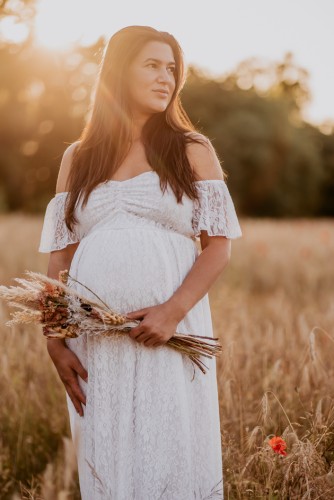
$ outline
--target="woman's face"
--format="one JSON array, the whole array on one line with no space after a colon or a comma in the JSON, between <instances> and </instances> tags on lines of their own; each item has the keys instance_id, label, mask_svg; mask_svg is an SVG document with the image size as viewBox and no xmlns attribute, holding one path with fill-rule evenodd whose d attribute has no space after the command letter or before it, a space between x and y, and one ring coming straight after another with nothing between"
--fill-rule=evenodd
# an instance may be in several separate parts
<instances>
[{"instance_id":1,"label":"woman's face","mask_svg":"<svg viewBox=\"0 0 334 500\"><path fill-rule=\"evenodd\" d=\"M142 114L149 115L159 112L163 112L167 107L171 99L175 86L175 62L172 48L166 43L155 41L147 42L128 68L128 93L130 101L130 106L134 115ZM165 91L165 94L158 91Z\"/></svg>"}]
</instances>

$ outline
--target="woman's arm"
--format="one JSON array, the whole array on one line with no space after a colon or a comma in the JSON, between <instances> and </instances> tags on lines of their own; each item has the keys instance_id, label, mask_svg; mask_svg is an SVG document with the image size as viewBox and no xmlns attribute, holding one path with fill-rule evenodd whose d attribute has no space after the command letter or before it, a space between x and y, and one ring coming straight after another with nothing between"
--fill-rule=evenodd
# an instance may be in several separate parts
<instances>
[{"instance_id":1,"label":"woman's arm","mask_svg":"<svg viewBox=\"0 0 334 500\"><path fill-rule=\"evenodd\" d=\"M88 376L87 372L76 355L66 346L64 339L47 339L47 346L48 352L55 366L68 394L71 399L74 406L79 415L83 415L82 404L86 403L85 395L81 389L78 380L78 374L85 382ZM63 270L69 270L71 265L72 259L80 242L67 245L62 249L50 252L47 274L48 278L59 279L59 272ZM67 179L71 164L73 152L76 142L67 148L63 156L58 176L56 188L57 193L65 192L67 188Z\"/></svg>"},{"instance_id":2,"label":"woman's arm","mask_svg":"<svg viewBox=\"0 0 334 500\"><path fill-rule=\"evenodd\" d=\"M87 381L88 374L78 358L66 345L64 339L47 339L47 350L56 368L60 378L63 383L68 394L76 410L80 416L83 416L83 411L82 404L86 404L86 399L78 381L78 376ZM51 252L50 255L47 275L51 278L58 279L59 275L59 271L69 269L76 249L79 243L69 245L63 249Z\"/></svg>"},{"instance_id":3,"label":"woman's arm","mask_svg":"<svg viewBox=\"0 0 334 500\"><path fill-rule=\"evenodd\" d=\"M208 291L227 265L231 256L231 240L223 236L208 236L207 231L201 231L200 240L202 251L195 262L182 284L168 301L172 307L180 321L187 313ZM200 180L224 180L220 163L215 151L210 141L206 139L206 145L195 143L190 143L187 147L187 155L190 164Z\"/></svg>"},{"instance_id":4,"label":"woman's arm","mask_svg":"<svg viewBox=\"0 0 334 500\"><path fill-rule=\"evenodd\" d=\"M66 248L59 250L50 252L49 262L48 265L47 276L53 279L59 279L59 272L65 270L69 270L71 263L73 257L76 249L79 243L75 243L67 246ZM51 349L57 346L62 346L66 347L64 339L47 339L47 346L50 355L50 349Z\"/></svg>"},{"instance_id":5,"label":"woman's arm","mask_svg":"<svg viewBox=\"0 0 334 500\"><path fill-rule=\"evenodd\" d=\"M66 248L56 251L52 251L50 254L47 273L47 276L54 279L58 279L59 275L59 271L67 269L69 270L74 254L79 244L80 243L69 244Z\"/></svg>"},{"instance_id":6,"label":"woman's arm","mask_svg":"<svg viewBox=\"0 0 334 500\"><path fill-rule=\"evenodd\" d=\"M208 291L227 265L229 261L231 253L231 241L223 236L209 236L201 234L201 243L203 246L203 241L207 240L204 249L198 257L181 285L175 292L168 301L175 316L179 323L187 313Z\"/></svg>"}]
</instances>

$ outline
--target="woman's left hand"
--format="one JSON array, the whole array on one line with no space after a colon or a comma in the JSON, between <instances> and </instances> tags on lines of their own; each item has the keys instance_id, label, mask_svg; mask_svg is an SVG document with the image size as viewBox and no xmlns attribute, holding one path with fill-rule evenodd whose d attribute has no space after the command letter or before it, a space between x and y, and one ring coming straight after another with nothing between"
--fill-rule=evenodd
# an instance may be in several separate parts
<instances>
[{"instance_id":1,"label":"woman's left hand","mask_svg":"<svg viewBox=\"0 0 334 500\"><path fill-rule=\"evenodd\" d=\"M175 334L177 325L182 319L177 313L174 308L170 303L166 302L162 304L137 310L126 314L127 317L131 319L143 319L140 323L129 332L129 336L135 340L142 343L146 346L150 346L154 347L163 345Z\"/></svg>"}]
</instances>

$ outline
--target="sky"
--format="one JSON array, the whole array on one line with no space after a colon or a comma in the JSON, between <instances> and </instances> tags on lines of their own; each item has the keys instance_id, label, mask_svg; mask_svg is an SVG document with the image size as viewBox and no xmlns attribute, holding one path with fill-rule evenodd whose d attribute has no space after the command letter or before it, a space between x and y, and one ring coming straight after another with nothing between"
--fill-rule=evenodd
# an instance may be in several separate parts
<instances>
[{"instance_id":1,"label":"sky","mask_svg":"<svg viewBox=\"0 0 334 500\"><path fill-rule=\"evenodd\" d=\"M101 34L108 36L127 25L147 25L173 34L183 49L186 64L195 64L214 77L221 76L231 71L243 60L256 57L264 64L283 61L285 53L292 52L295 63L309 71L309 84L312 99L309 105L305 108L304 119L318 125L327 121L334 122L334 0L204 0L171 0L167 1L145 0L136 1L122 0L115 2L111 0L39 0L37 7L36 32L41 44L49 45L65 45L78 38L84 43L94 42Z\"/></svg>"}]
</instances>

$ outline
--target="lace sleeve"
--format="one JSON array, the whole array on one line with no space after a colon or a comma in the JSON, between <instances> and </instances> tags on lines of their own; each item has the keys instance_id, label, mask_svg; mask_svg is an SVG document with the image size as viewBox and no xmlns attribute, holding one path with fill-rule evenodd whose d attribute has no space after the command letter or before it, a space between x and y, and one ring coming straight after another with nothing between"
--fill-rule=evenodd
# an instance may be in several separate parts
<instances>
[{"instance_id":1,"label":"lace sleeve","mask_svg":"<svg viewBox=\"0 0 334 500\"><path fill-rule=\"evenodd\" d=\"M47 206L44 218L44 221L41 234L40 243L38 251L41 253L48 253L52 251L63 249L68 245L80 241L79 232L75 225L73 234L70 232L65 223L64 217L65 209L65 204L67 196L67 192L62 193L57 193L51 200Z\"/></svg>"},{"instance_id":2,"label":"lace sleeve","mask_svg":"<svg viewBox=\"0 0 334 500\"><path fill-rule=\"evenodd\" d=\"M195 200L194 205L192 224L194 235L198 238L202 230L206 230L209 236L216 236L221 235L231 239L241 237L242 233L238 220L233 201L225 181L221 180L203 180L195 182L196 187L199 192L199 201Z\"/></svg>"}]
</instances>

